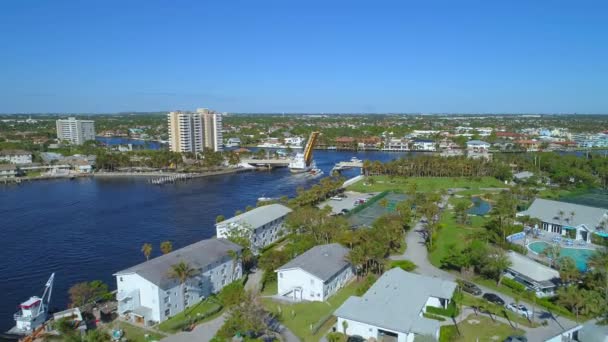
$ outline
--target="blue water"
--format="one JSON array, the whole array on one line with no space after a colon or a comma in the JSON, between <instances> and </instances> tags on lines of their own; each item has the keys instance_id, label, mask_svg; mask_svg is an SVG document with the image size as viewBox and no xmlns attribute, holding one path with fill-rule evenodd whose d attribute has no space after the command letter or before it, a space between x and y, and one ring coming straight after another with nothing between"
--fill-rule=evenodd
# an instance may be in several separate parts
<instances>
[{"instance_id":1,"label":"blue water","mask_svg":"<svg viewBox=\"0 0 608 342\"><path fill-rule=\"evenodd\" d=\"M491 207L490 203L484 200L479 197L472 197L471 200L473 204L473 205L468 211L469 214L474 215L481 216L485 215L490 212L491 208Z\"/></svg>"},{"instance_id":2,"label":"blue water","mask_svg":"<svg viewBox=\"0 0 608 342\"><path fill-rule=\"evenodd\" d=\"M140 250L143 243L152 243L154 247L153 255L158 255L160 241L171 240L175 249L215 235L214 223L217 215L232 216L236 210L242 210L248 205L255 205L258 197L294 196L298 186L310 187L319 180L300 175L291 175L287 169L278 169L273 171L253 172L196 179L184 183L161 186L148 185L144 179L131 178L107 179L102 178L27 182L20 185L0 186L0 249L2 253L0 270L0 329L5 330L12 326L12 316L18 304L32 295L40 295L44 285L51 272L57 272L51 307L65 308L67 301L67 290L73 283L100 279L116 288L112 273L145 260ZM405 156L401 153L314 151L316 164L328 174L335 163L356 156L361 159L386 161ZM350 177L358 175L358 170L348 170L344 175Z\"/></svg>"},{"instance_id":3,"label":"blue water","mask_svg":"<svg viewBox=\"0 0 608 342\"><path fill-rule=\"evenodd\" d=\"M594 250L587 249L573 248L561 247L560 257L571 257L575 261L577 268L581 271L587 271L587 261L590 256L594 254ZM541 241L537 241L529 244L528 247L533 251L538 254L542 253L549 245L549 243Z\"/></svg>"},{"instance_id":4,"label":"blue water","mask_svg":"<svg viewBox=\"0 0 608 342\"><path fill-rule=\"evenodd\" d=\"M132 144L136 148L143 148L153 150L159 150L161 147L161 143L157 141L148 141L132 139L127 138L115 137L96 137L95 141L96 140L110 146L117 145L123 145Z\"/></svg>"}]
</instances>

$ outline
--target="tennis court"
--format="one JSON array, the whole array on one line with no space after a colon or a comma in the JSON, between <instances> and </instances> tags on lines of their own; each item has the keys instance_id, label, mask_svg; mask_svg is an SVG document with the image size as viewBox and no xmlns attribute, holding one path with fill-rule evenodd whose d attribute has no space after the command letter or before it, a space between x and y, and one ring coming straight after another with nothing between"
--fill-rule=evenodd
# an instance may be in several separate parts
<instances>
[{"instance_id":1,"label":"tennis court","mask_svg":"<svg viewBox=\"0 0 608 342\"><path fill-rule=\"evenodd\" d=\"M387 192L379 194L378 196L371 198L366 204L362 204L363 208L355 208L348 218L351 227L355 228L365 226L371 226L376 219L384 214L394 212L398 203L405 200L409 197L405 194L393 193L385 193ZM386 199L386 205L384 208L384 199Z\"/></svg>"},{"instance_id":2,"label":"tennis court","mask_svg":"<svg viewBox=\"0 0 608 342\"><path fill-rule=\"evenodd\" d=\"M595 189L588 192L567 197L561 198L558 200L571 203L584 205L601 208L608 209L608 192L604 190Z\"/></svg>"}]
</instances>

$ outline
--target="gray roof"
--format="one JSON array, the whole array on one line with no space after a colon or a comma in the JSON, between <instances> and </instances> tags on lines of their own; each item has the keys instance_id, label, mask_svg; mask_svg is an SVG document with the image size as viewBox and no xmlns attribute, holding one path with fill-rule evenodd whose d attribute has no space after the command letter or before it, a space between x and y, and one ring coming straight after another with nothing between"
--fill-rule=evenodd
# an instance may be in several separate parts
<instances>
[{"instance_id":1,"label":"gray roof","mask_svg":"<svg viewBox=\"0 0 608 342\"><path fill-rule=\"evenodd\" d=\"M193 268L198 269L202 269L213 263L221 260L228 256L228 251L241 251L242 247L225 239L217 239L213 238L200 241L142 263L118 272L114 275L123 275L135 273L155 284L163 289L169 288L176 282L168 276L171 266L183 261L187 263Z\"/></svg>"},{"instance_id":2,"label":"gray roof","mask_svg":"<svg viewBox=\"0 0 608 342\"><path fill-rule=\"evenodd\" d=\"M277 219L287 215L293 210L281 204L271 204L255 208L242 214L232 217L217 224L226 225L233 223L241 224L244 223L254 229L262 226Z\"/></svg>"},{"instance_id":3,"label":"gray roof","mask_svg":"<svg viewBox=\"0 0 608 342\"><path fill-rule=\"evenodd\" d=\"M608 342L608 326L604 325L599 325L594 322L590 322L583 325L582 329L578 332L579 340L587 342Z\"/></svg>"},{"instance_id":4,"label":"gray roof","mask_svg":"<svg viewBox=\"0 0 608 342\"><path fill-rule=\"evenodd\" d=\"M509 270L523 276L528 280L549 287L555 286L556 282L559 278L559 272L549 267L539 263L525 256L510 250L507 254L511 263Z\"/></svg>"},{"instance_id":5,"label":"gray roof","mask_svg":"<svg viewBox=\"0 0 608 342\"><path fill-rule=\"evenodd\" d=\"M512 176L517 179L526 179L531 177L534 176L534 173L529 171L523 171L521 172L516 173Z\"/></svg>"},{"instance_id":6,"label":"gray roof","mask_svg":"<svg viewBox=\"0 0 608 342\"><path fill-rule=\"evenodd\" d=\"M540 219L541 221L553 224L563 225L577 227L580 225L584 225L593 232L603 219L608 210L605 209L570 203L543 199L537 198L527 210L518 213L518 216L522 216L527 215L531 217ZM561 209L564 213L563 219L560 222L559 212ZM571 211L575 213L573 220L569 220Z\"/></svg>"},{"instance_id":7,"label":"gray roof","mask_svg":"<svg viewBox=\"0 0 608 342\"><path fill-rule=\"evenodd\" d=\"M445 298L450 299L458 285L454 282L420 275L404 271L399 268L393 268L382 275L362 297L351 296L334 312L335 316L345 318L382 328L403 333L430 334L435 334L440 325L439 321L421 317L421 313L424 308L429 297Z\"/></svg>"},{"instance_id":8,"label":"gray roof","mask_svg":"<svg viewBox=\"0 0 608 342\"><path fill-rule=\"evenodd\" d=\"M346 260L349 250L337 243L316 246L293 259L286 264L280 267L277 271L296 268L299 268L319 278L324 282L328 281L345 268L350 266L350 263Z\"/></svg>"},{"instance_id":9,"label":"gray roof","mask_svg":"<svg viewBox=\"0 0 608 342\"><path fill-rule=\"evenodd\" d=\"M0 155L11 156L28 155L32 155L32 153L27 151L21 150L0 150Z\"/></svg>"},{"instance_id":10,"label":"gray roof","mask_svg":"<svg viewBox=\"0 0 608 342\"><path fill-rule=\"evenodd\" d=\"M467 146L469 145L473 146L478 145L491 145L487 142L478 140L471 140L466 142Z\"/></svg>"}]
</instances>

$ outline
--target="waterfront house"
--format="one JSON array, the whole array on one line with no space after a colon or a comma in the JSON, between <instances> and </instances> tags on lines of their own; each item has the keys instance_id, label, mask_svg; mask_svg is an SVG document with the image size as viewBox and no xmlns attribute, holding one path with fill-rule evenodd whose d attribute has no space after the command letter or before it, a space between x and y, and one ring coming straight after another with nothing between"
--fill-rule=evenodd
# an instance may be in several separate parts
<instances>
[{"instance_id":1,"label":"waterfront house","mask_svg":"<svg viewBox=\"0 0 608 342\"><path fill-rule=\"evenodd\" d=\"M424 276L404 271L399 268L393 268L382 275L362 297L351 296L333 313L337 318L336 329L341 332L346 325L346 335L358 335L366 339L389 340L400 342L413 341L416 336L429 335L439 339L440 322L423 316L428 307L447 308L457 287L457 283L439 278Z\"/></svg>"},{"instance_id":2,"label":"waterfront house","mask_svg":"<svg viewBox=\"0 0 608 342\"><path fill-rule=\"evenodd\" d=\"M436 145L435 141L426 139L417 139L412 142L412 150L421 151L435 151L436 149Z\"/></svg>"},{"instance_id":3,"label":"waterfront house","mask_svg":"<svg viewBox=\"0 0 608 342\"><path fill-rule=\"evenodd\" d=\"M336 243L316 246L298 256L276 270L278 282L278 295L288 297L295 301L324 301L334 294L345 285L353 278L354 274L352 265L346 259L350 250Z\"/></svg>"},{"instance_id":4,"label":"waterfront house","mask_svg":"<svg viewBox=\"0 0 608 342\"><path fill-rule=\"evenodd\" d=\"M6 161L12 164L32 164L32 153L26 151L18 150L2 150L0 153L0 161Z\"/></svg>"},{"instance_id":5,"label":"waterfront house","mask_svg":"<svg viewBox=\"0 0 608 342\"><path fill-rule=\"evenodd\" d=\"M262 248L278 240L284 234L284 222L287 216L292 210L284 205L278 204L271 204L255 208L251 210L223 221L216 224L216 234L218 238L227 238L233 234L244 234L250 239L251 249L255 254Z\"/></svg>"},{"instance_id":6,"label":"waterfront house","mask_svg":"<svg viewBox=\"0 0 608 342\"><path fill-rule=\"evenodd\" d=\"M240 147L241 143L241 142L240 138L234 137L233 138L229 138L226 144L226 147Z\"/></svg>"},{"instance_id":7,"label":"waterfront house","mask_svg":"<svg viewBox=\"0 0 608 342\"><path fill-rule=\"evenodd\" d=\"M490 144L486 142L478 140L471 140L466 143L467 149L467 157L474 159L490 159L491 155L489 154Z\"/></svg>"},{"instance_id":8,"label":"waterfront house","mask_svg":"<svg viewBox=\"0 0 608 342\"><path fill-rule=\"evenodd\" d=\"M578 240L582 240L587 242L591 242L591 235L594 233L603 236L608 236L606 233L608 221L608 210L604 209L577 204L536 198L528 209L517 214L517 216L527 216L541 220L539 229L569 237Z\"/></svg>"},{"instance_id":9,"label":"waterfront house","mask_svg":"<svg viewBox=\"0 0 608 342\"><path fill-rule=\"evenodd\" d=\"M551 268L520 254L510 250L507 254L511 264L505 272L505 277L515 280L525 286L529 290L535 292L537 296L542 297L553 296L557 287L560 283L559 272Z\"/></svg>"},{"instance_id":10,"label":"waterfront house","mask_svg":"<svg viewBox=\"0 0 608 342\"><path fill-rule=\"evenodd\" d=\"M118 303L117 311L120 316L135 323L148 325L164 321L169 318L213 294L217 293L226 285L242 277L242 268L239 256L243 248L227 240L214 238L200 241L137 265L115 273L117 284L116 299ZM186 280L183 287L176 278L169 277L172 266L183 261L196 271L196 275Z\"/></svg>"},{"instance_id":11,"label":"waterfront house","mask_svg":"<svg viewBox=\"0 0 608 342\"><path fill-rule=\"evenodd\" d=\"M15 164L0 164L0 179L11 179L16 177L18 173L18 170Z\"/></svg>"}]
</instances>

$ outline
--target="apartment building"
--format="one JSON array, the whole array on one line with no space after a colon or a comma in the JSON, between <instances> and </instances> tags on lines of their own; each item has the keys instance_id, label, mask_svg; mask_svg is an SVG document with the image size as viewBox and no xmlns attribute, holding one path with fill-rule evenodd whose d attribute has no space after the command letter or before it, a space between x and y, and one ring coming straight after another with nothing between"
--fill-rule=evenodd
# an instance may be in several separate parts
<instances>
[{"instance_id":1,"label":"apartment building","mask_svg":"<svg viewBox=\"0 0 608 342\"><path fill-rule=\"evenodd\" d=\"M168 113L168 124L170 149L174 152L201 152L205 149L209 149L217 152L222 150L223 143L222 128L222 114L206 109L198 109L195 113L189 112L175 111Z\"/></svg>"},{"instance_id":2,"label":"apartment building","mask_svg":"<svg viewBox=\"0 0 608 342\"><path fill-rule=\"evenodd\" d=\"M116 300L118 304L117 311L122 318L135 323L149 325L164 321L213 294L217 293L225 286L242 277L242 267L239 256L243 248L225 239L206 239L113 274L117 282ZM182 285L178 280L170 276L171 267L183 261L197 272Z\"/></svg>"},{"instance_id":3,"label":"apartment building","mask_svg":"<svg viewBox=\"0 0 608 342\"><path fill-rule=\"evenodd\" d=\"M60 119L56 121L57 139L64 141L68 141L72 144L76 145L80 145L89 140L95 140L95 124L93 120L79 120L73 117L66 119Z\"/></svg>"}]
</instances>

